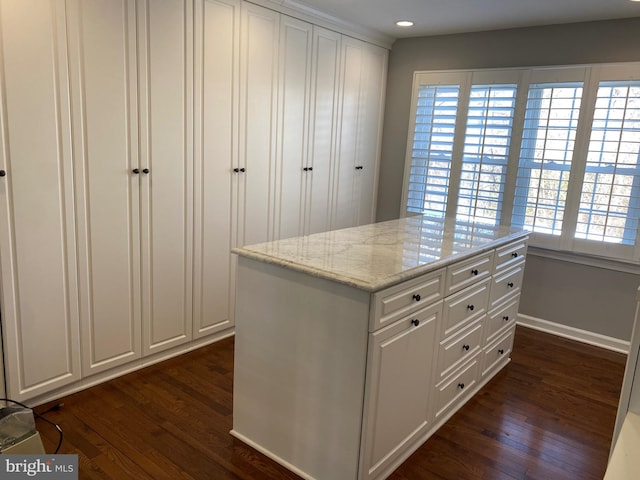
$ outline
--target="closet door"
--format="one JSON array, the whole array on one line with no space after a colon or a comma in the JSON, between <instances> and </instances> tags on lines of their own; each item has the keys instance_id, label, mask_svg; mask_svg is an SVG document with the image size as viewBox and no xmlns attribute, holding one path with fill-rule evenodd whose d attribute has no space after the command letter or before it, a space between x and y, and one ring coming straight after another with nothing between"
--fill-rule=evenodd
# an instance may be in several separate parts
<instances>
[{"instance_id":1,"label":"closet door","mask_svg":"<svg viewBox=\"0 0 640 480\"><path fill-rule=\"evenodd\" d=\"M308 166L313 167L312 175L307 176L306 190L305 235L330 230L330 217L332 197L332 179L336 153L337 141L336 142L338 113L341 35L332 31L314 26L312 62L311 111Z\"/></svg>"},{"instance_id":2,"label":"closet door","mask_svg":"<svg viewBox=\"0 0 640 480\"><path fill-rule=\"evenodd\" d=\"M25 400L80 379L80 364L78 302L76 274L73 182L71 143L70 108L68 92L65 5L63 1L21 0L1 0L0 5L0 44L1 54L0 113L2 121L0 159L0 295L7 388L8 396L16 400Z\"/></svg>"},{"instance_id":3,"label":"closet door","mask_svg":"<svg viewBox=\"0 0 640 480\"><path fill-rule=\"evenodd\" d=\"M382 128L386 83L387 62L388 50L369 44L363 44L363 55L358 114L358 143L356 153L356 167L363 167L355 169L354 198L356 209L355 225L362 225L374 222L376 205L379 163L382 134Z\"/></svg>"},{"instance_id":4,"label":"closet door","mask_svg":"<svg viewBox=\"0 0 640 480\"><path fill-rule=\"evenodd\" d=\"M276 12L243 1L241 23L240 94L240 143L238 171L238 224L237 245L252 244L274 239L275 170L276 154L276 124L277 120L279 16Z\"/></svg>"},{"instance_id":5,"label":"closet door","mask_svg":"<svg viewBox=\"0 0 640 480\"><path fill-rule=\"evenodd\" d=\"M352 38L343 37L340 129L338 163L334 180L334 202L332 214L332 229L372 223L375 218L375 204L378 164L379 160L387 58L386 50L371 45Z\"/></svg>"},{"instance_id":6,"label":"closet door","mask_svg":"<svg viewBox=\"0 0 640 480\"><path fill-rule=\"evenodd\" d=\"M139 203L142 175L133 171L139 169L138 140L135 9L135 0L75 0L69 2L69 29L74 130L74 152L77 183L79 268L83 375L90 375L139 358L141 354Z\"/></svg>"},{"instance_id":7,"label":"closet door","mask_svg":"<svg viewBox=\"0 0 640 480\"><path fill-rule=\"evenodd\" d=\"M233 0L201 0L196 3L196 19L202 19L195 24L195 122L194 229L195 233L194 250L194 337L201 337L233 326L233 296L235 292L232 271L232 258L230 252L232 244L232 193L235 189L238 178L232 170L238 163L237 134L239 56L238 52L239 36L240 2Z\"/></svg>"},{"instance_id":8,"label":"closet door","mask_svg":"<svg viewBox=\"0 0 640 480\"><path fill-rule=\"evenodd\" d=\"M277 148L276 181L275 238L279 239L302 235L304 228L304 214L306 183L311 182L314 172L308 159L308 135L311 64L313 29L311 24L286 16L282 14L280 26L278 98Z\"/></svg>"},{"instance_id":9,"label":"closet door","mask_svg":"<svg viewBox=\"0 0 640 480\"><path fill-rule=\"evenodd\" d=\"M331 222L331 229L337 229L349 227L356 225L357 207L354 194L356 175L359 142L363 140L358 137L359 129L360 88L364 61L363 57L362 42L343 36L342 55L339 131L339 144L338 155L334 180L334 198Z\"/></svg>"},{"instance_id":10,"label":"closet door","mask_svg":"<svg viewBox=\"0 0 640 480\"><path fill-rule=\"evenodd\" d=\"M193 0L188 0L139 1L138 19L141 155L140 162L141 214L142 226L141 233L143 354L147 355L179 345L190 340L192 336L193 186Z\"/></svg>"}]
</instances>

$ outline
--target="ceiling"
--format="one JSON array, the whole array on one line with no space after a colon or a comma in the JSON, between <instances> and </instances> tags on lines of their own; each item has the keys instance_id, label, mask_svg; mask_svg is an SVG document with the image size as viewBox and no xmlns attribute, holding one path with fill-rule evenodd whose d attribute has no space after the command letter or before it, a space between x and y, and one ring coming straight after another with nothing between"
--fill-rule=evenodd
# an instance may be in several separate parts
<instances>
[{"instance_id":1,"label":"ceiling","mask_svg":"<svg viewBox=\"0 0 640 480\"><path fill-rule=\"evenodd\" d=\"M317 11L380 33L393 38L424 36L499 29L634 17L640 17L640 1L633 2L629 0L296 0L289 2L308 6ZM411 20L416 23L411 29L394 26L396 20Z\"/></svg>"}]
</instances>

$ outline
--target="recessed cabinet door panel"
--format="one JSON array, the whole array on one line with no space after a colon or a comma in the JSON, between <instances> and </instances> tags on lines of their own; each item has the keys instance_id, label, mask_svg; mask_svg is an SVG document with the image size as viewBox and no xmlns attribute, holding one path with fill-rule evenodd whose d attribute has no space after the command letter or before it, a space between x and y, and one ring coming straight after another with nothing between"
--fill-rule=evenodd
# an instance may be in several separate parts
<instances>
[{"instance_id":1,"label":"recessed cabinet door panel","mask_svg":"<svg viewBox=\"0 0 640 480\"><path fill-rule=\"evenodd\" d=\"M334 178L334 203L332 213L331 229L338 229L355 226L357 215L354 193L356 177L356 162L358 154L358 125L360 102L360 93L361 79L364 62L364 56L360 42L343 37L342 56L341 108L339 146L336 171Z\"/></svg>"},{"instance_id":2,"label":"recessed cabinet door panel","mask_svg":"<svg viewBox=\"0 0 640 480\"><path fill-rule=\"evenodd\" d=\"M312 25L284 15L281 17L280 32L279 59L280 64L278 142L278 153L276 189L278 193L275 221L277 226L276 236L280 239L303 235L305 195L305 185L313 176L313 170L308 170L309 164L307 157L309 110L309 96L311 67Z\"/></svg>"},{"instance_id":3,"label":"recessed cabinet door panel","mask_svg":"<svg viewBox=\"0 0 640 480\"><path fill-rule=\"evenodd\" d=\"M83 354L83 375L96 373L141 357L140 333L139 176L131 171L138 167L137 146L137 111L136 96L137 86L135 44L135 3L124 0L104 0L100 1L75 1L69 4L69 26L74 122L74 144L78 199L79 265Z\"/></svg>"},{"instance_id":4,"label":"recessed cabinet door panel","mask_svg":"<svg viewBox=\"0 0 640 480\"><path fill-rule=\"evenodd\" d=\"M369 366L367 376L367 402L364 455L361 479L374 478L397 459L399 455L424 433L430 424L432 416L429 399L433 388L434 353L436 346L438 322L442 311L442 302L440 301L374 333L369 336Z\"/></svg>"},{"instance_id":5,"label":"recessed cabinet door panel","mask_svg":"<svg viewBox=\"0 0 640 480\"><path fill-rule=\"evenodd\" d=\"M332 229L342 228L374 222L378 161L381 137L382 117L385 89L387 54L385 50L348 37L343 37L342 46L342 80L340 128L338 158L336 174L334 178L334 207L332 213Z\"/></svg>"},{"instance_id":6,"label":"recessed cabinet door panel","mask_svg":"<svg viewBox=\"0 0 640 480\"><path fill-rule=\"evenodd\" d=\"M68 88L64 1L4 0L0 2L1 67L0 104L3 128L1 132L0 167L6 174L0 178L0 287L8 396L17 400L23 400L75 381L80 375L77 283L76 279L74 211L70 115Z\"/></svg>"},{"instance_id":7,"label":"recessed cabinet door panel","mask_svg":"<svg viewBox=\"0 0 640 480\"><path fill-rule=\"evenodd\" d=\"M202 21L195 24L195 97L196 119L194 135L195 141L194 225L195 229L194 258L194 338L230 327L233 323L233 313L230 307L234 292L231 273L232 182L238 181L232 169L237 163L237 128L238 92L235 86L238 80L239 0L206 0L195 5L202 5Z\"/></svg>"},{"instance_id":8,"label":"recessed cabinet door panel","mask_svg":"<svg viewBox=\"0 0 640 480\"><path fill-rule=\"evenodd\" d=\"M376 196L378 179L378 161L380 153L382 134L382 115L384 106L386 83L387 50L367 43L363 48L364 58L358 124L358 147L356 164L357 168L354 197L357 207L356 225L365 225L375 221Z\"/></svg>"},{"instance_id":9,"label":"recessed cabinet door panel","mask_svg":"<svg viewBox=\"0 0 640 480\"><path fill-rule=\"evenodd\" d=\"M193 183L192 101L193 91L191 81L193 68L192 31L193 3L187 0L166 0L162 2L147 2L138 13L138 32L141 80L141 168L148 168L150 173L141 172L142 205L142 227L143 342L144 354L164 350L190 340L192 335L192 267L192 190L189 186Z\"/></svg>"},{"instance_id":10,"label":"recessed cabinet door panel","mask_svg":"<svg viewBox=\"0 0 640 480\"><path fill-rule=\"evenodd\" d=\"M241 91L239 167L246 170L237 174L242 178L239 194L239 230L237 240L239 246L263 242L274 239L274 228L275 178L278 66L279 14L275 12L243 1L242 6L241 43Z\"/></svg>"},{"instance_id":11,"label":"recessed cabinet door panel","mask_svg":"<svg viewBox=\"0 0 640 480\"><path fill-rule=\"evenodd\" d=\"M330 230L330 220L332 185L332 176L336 151L336 125L338 112L339 66L341 39L340 34L314 26L314 37L312 61L313 68L312 75L311 128L309 165L313 167L312 175L307 178L312 181L307 181L307 195L308 207L306 217L305 234L311 234Z\"/></svg>"}]
</instances>

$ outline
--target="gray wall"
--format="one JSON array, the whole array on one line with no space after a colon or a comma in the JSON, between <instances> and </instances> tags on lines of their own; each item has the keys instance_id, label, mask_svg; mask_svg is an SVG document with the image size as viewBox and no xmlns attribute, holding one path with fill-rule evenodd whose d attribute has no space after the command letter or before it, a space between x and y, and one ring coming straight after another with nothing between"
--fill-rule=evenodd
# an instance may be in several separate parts
<instances>
[{"instance_id":1,"label":"gray wall","mask_svg":"<svg viewBox=\"0 0 640 480\"><path fill-rule=\"evenodd\" d=\"M630 19L570 24L440 36L401 39L395 42L390 54L378 195L377 221L397 218L400 213L404 164L408 130L413 72L419 70L467 69L580 64L632 61L640 61L640 17ZM625 340L630 339L635 301L635 291L640 282L640 276L532 256L527 268L520 313ZM597 293L604 287L615 287L615 294L604 297ZM561 277L567 286L574 280L580 288L561 287L557 281ZM570 304L581 304L580 314L571 315ZM607 318L603 318L602 312L608 312Z\"/></svg>"}]
</instances>

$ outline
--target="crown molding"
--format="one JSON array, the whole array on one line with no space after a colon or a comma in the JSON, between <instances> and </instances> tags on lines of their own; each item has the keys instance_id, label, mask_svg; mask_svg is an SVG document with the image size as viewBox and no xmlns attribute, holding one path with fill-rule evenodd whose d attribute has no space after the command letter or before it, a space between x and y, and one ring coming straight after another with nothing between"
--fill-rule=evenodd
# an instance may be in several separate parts
<instances>
[{"instance_id":1,"label":"crown molding","mask_svg":"<svg viewBox=\"0 0 640 480\"><path fill-rule=\"evenodd\" d=\"M318 10L310 6L296 0L247 0L251 3L262 6L319 26L387 49L390 49L395 39L380 32L339 18Z\"/></svg>"}]
</instances>

